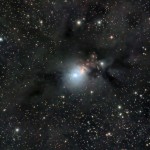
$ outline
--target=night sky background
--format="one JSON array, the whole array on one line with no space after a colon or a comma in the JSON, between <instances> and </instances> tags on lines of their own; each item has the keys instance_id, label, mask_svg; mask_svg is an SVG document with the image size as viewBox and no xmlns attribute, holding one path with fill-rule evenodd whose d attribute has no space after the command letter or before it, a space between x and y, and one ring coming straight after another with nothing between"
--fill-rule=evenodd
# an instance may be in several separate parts
<instances>
[{"instance_id":1,"label":"night sky background","mask_svg":"<svg viewBox=\"0 0 150 150\"><path fill-rule=\"evenodd\" d=\"M0 0L0 150L150 150L150 0L47 0Z\"/></svg>"}]
</instances>

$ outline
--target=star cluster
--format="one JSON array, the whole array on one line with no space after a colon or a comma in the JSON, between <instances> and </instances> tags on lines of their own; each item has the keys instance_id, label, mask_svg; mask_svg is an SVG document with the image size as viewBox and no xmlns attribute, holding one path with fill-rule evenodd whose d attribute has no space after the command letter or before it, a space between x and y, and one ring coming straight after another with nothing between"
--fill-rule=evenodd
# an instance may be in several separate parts
<instances>
[{"instance_id":1,"label":"star cluster","mask_svg":"<svg viewBox=\"0 0 150 150\"><path fill-rule=\"evenodd\" d=\"M150 149L150 47L150 0L144 0L61 0L1 0L0 11L0 115L0 150L104 150L146 150Z\"/></svg>"}]
</instances>

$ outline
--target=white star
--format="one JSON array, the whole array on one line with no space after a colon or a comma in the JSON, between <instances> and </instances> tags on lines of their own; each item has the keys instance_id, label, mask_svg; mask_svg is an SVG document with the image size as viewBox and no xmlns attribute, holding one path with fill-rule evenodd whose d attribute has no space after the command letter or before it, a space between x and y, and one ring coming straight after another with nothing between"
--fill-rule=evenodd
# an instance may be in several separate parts
<instances>
[{"instance_id":1,"label":"white star","mask_svg":"<svg viewBox=\"0 0 150 150\"><path fill-rule=\"evenodd\" d=\"M114 39L114 36L112 35L111 34L110 39Z\"/></svg>"},{"instance_id":2,"label":"white star","mask_svg":"<svg viewBox=\"0 0 150 150\"><path fill-rule=\"evenodd\" d=\"M66 74L66 79L64 80L67 80L67 84L72 87L82 86L85 82L86 78L86 70L83 69L82 66L78 66L74 65L76 66L72 66L71 70L67 72L69 73Z\"/></svg>"},{"instance_id":3,"label":"white star","mask_svg":"<svg viewBox=\"0 0 150 150\"><path fill-rule=\"evenodd\" d=\"M91 94L95 93L93 92L95 91L90 91Z\"/></svg>"},{"instance_id":4,"label":"white star","mask_svg":"<svg viewBox=\"0 0 150 150\"><path fill-rule=\"evenodd\" d=\"M136 91L133 93L136 95L139 93Z\"/></svg>"},{"instance_id":5,"label":"white star","mask_svg":"<svg viewBox=\"0 0 150 150\"><path fill-rule=\"evenodd\" d=\"M121 109L122 108L121 105L118 105L118 109Z\"/></svg>"},{"instance_id":6,"label":"white star","mask_svg":"<svg viewBox=\"0 0 150 150\"><path fill-rule=\"evenodd\" d=\"M3 38L1 36L0 38L0 42L3 42Z\"/></svg>"},{"instance_id":7,"label":"white star","mask_svg":"<svg viewBox=\"0 0 150 150\"><path fill-rule=\"evenodd\" d=\"M43 25L43 20L40 20L40 24Z\"/></svg>"},{"instance_id":8,"label":"white star","mask_svg":"<svg viewBox=\"0 0 150 150\"><path fill-rule=\"evenodd\" d=\"M101 61L100 64L102 66L104 66L104 62Z\"/></svg>"},{"instance_id":9,"label":"white star","mask_svg":"<svg viewBox=\"0 0 150 150\"><path fill-rule=\"evenodd\" d=\"M76 24L80 26L81 25L81 21L79 19L76 23L78 23Z\"/></svg>"},{"instance_id":10,"label":"white star","mask_svg":"<svg viewBox=\"0 0 150 150\"><path fill-rule=\"evenodd\" d=\"M21 130L18 128L16 128L15 131L18 132Z\"/></svg>"},{"instance_id":11,"label":"white star","mask_svg":"<svg viewBox=\"0 0 150 150\"><path fill-rule=\"evenodd\" d=\"M107 138L108 137L112 136L112 134L113 133L109 132L107 133L106 134Z\"/></svg>"},{"instance_id":12,"label":"white star","mask_svg":"<svg viewBox=\"0 0 150 150\"><path fill-rule=\"evenodd\" d=\"M78 76L78 74L77 73L73 73L72 76L73 78L77 78Z\"/></svg>"},{"instance_id":13,"label":"white star","mask_svg":"<svg viewBox=\"0 0 150 150\"><path fill-rule=\"evenodd\" d=\"M97 22L98 25L101 25L102 23L101 19L100 21L99 19Z\"/></svg>"},{"instance_id":14,"label":"white star","mask_svg":"<svg viewBox=\"0 0 150 150\"><path fill-rule=\"evenodd\" d=\"M119 116L122 116L122 113L119 113Z\"/></svg>"},{"instance_id":15,"label":"white star","mask_svg":"<svg viewBox=\"0 0 150 150\"><path fill-rule=\"evenodd\" d=\"M3 109L3 112L7 111L5 110L7 109Z\"/></svg>"}]
</instances>

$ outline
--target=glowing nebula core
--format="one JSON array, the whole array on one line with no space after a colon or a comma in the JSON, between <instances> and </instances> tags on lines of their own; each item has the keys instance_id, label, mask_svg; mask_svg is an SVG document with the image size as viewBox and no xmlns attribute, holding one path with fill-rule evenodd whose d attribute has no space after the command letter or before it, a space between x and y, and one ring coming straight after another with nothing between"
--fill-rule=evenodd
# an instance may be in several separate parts
<instances>
[{"instance_id":1,"label":"glowing nebula core","mask_svg":"<svg viewBox=\"0 0 150 150\"><path fill-rule=\"evenodd\" d=\"M67 84L72 87L77 87L82 86L86 79L87 75L87 73L85 69L81 66L73 66L68 72L66 77L67 81Z\"/></svg>"}]
</instances>

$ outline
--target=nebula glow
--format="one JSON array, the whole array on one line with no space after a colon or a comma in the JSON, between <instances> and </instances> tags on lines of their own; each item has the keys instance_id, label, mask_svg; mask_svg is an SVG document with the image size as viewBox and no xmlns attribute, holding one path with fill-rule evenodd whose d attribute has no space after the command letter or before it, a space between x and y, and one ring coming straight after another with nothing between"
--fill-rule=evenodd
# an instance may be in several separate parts
<instances>
[{"instance_id":1,"label":"nebula glow","mask_svg":"<svg viewBox=\"0 0 150 150\"><path fill-rule=\"evenodd\" d=\"M65 80L67 81L67 85L70 87L78 87L83 85L87 78L87 73L84 67L80 66L76 66L76 65L72 67L68 72L66 76L66 79Z\"/></svg>"},{"instance_id":2,"label":"nebula glow","mask_svg":"<svg viewBox=\"0 0 150 150\"><path fill-rule=\"evenodd\" d=\"M69 77L70 81L78 84L80 82L82 82L85 76L85 72L83 72L83 70L78 66L77 66L71 70L69 74Z\"/></svg>"}]
</instances>

